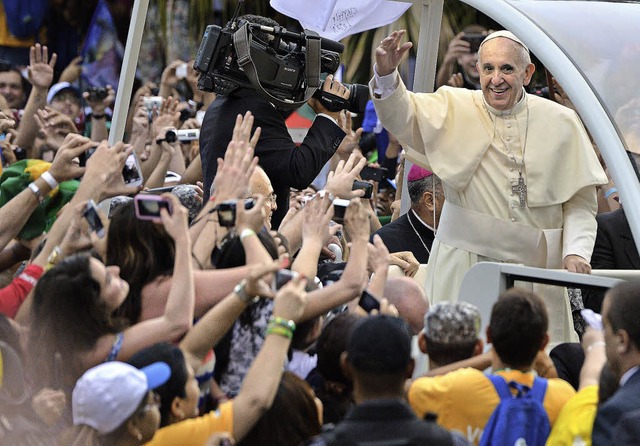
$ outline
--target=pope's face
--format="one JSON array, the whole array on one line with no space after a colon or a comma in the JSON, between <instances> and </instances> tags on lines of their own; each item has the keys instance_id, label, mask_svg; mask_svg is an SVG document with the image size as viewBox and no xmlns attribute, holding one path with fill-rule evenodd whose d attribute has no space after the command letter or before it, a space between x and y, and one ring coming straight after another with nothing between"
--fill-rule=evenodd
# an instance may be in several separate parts
<instances>
[{"instance_id":1,"label":"pope's face","mask_svg":"<svg viewBox=\"0 0 640 446\"><path fill-rule=\"evenodd\" d=\"M478 70L480 74L480 82L484 97L488 104L497 110L509 110L516 104L523 94L523 86L528 85L535 70L535 65L525 62L522 57L519 44L507 38L499 37L485 42L481 48L478 64Z\"/></svg>"}]
</instances>

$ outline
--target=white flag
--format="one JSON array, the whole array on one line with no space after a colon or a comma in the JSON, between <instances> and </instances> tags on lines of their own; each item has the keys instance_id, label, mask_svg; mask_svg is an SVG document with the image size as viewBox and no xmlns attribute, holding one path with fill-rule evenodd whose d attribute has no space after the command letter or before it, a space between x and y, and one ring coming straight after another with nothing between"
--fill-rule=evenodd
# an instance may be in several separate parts
<instances>
[{"instance_id":1,"label":"white flag","mask_svg":"<svg viewBox=\"0 0 640 446\"><path fill-rule=\"evenodd\" d=\"M290 17L297 19L305 29L309 29L317 32L323 37L334 40L340 40L350 35L389 24L397 20L412 4L393 1L376 0L270 0L270 5L278 11Z\"/></svg>"}]
</instances>

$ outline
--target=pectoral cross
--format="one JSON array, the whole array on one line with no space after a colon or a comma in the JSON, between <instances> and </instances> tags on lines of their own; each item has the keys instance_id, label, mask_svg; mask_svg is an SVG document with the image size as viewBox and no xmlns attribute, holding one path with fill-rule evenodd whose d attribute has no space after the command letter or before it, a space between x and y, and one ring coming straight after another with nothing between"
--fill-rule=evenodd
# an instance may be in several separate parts
<instances>
[{"instance_id":1,"label":"pectoral cross","mask_svg":"<svg viewBox=\"0 0 640 446\"><path fill-rule=\"evenodd\" d=\"M526 201L527 187L524 178L520 172L517 184L512 185L511 189L513 193L517 193L519 196L520 207L522 208L526 207Z\"/></svg>"}]
</instances>

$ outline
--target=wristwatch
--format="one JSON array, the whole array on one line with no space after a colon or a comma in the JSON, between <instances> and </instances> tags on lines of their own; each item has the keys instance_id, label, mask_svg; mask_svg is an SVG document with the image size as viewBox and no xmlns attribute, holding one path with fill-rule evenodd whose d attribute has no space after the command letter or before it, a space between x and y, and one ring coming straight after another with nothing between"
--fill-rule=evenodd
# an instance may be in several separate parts
<instances>
[{"instance_id":1,"label":"wristwatch","mask_svg":"<svg viewBox=\"0 0 640 446\"><path fill-rule=\"evenodd\" d=\"M259 298L256 296L252 296L247 293L246 288L246 280L242 280L238 285L236 285L233 291L244 303L248 305L256 302Z\"/></svg>"}]
</instances>

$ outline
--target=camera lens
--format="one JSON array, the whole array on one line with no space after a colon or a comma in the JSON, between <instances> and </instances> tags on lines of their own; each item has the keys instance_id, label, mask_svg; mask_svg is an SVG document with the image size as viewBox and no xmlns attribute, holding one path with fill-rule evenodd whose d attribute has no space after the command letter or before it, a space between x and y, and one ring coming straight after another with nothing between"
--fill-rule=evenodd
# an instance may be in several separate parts
<instances>
[{"instance_id":1,"label":"camera lens","mask_svg":"<svg viewBox=\"0 0 640 446\"><path fill-rule=\"evenodd\" d=\"M172 143L177 141L177 136L176 132L172 130L168 130L165 135L165 139L168 143Z\"/></svg>"}]
</instances>

